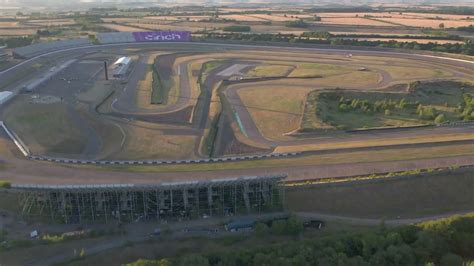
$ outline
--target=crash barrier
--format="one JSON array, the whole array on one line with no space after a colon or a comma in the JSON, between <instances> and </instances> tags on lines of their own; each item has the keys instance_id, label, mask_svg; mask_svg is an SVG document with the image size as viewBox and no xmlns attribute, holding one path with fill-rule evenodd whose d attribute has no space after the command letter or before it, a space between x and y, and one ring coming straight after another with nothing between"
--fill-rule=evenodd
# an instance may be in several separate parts
<instances>
[{"instance_id":1,"label":"crash barrier","mask_svg":"<svg viewBox=\"0 0 474 266\"><path fill-rule=\"evenodd\" d=\"M18 137L14 133L9 130L3 121L0 121L0 125L17 147L20 151L25 157L29 157L30 153L28 149Z\"/></svg>"},{"instance_id":2,"label":"crash barrier","mask_svg":"<svg viewBox=\"0 0 474 266\"><path fill-rule=\"evenodd\" d=\"M53 162L57 163L72 164L81 164L104 165L155 165L178 164L188 164L211 163L229 162L236 161L243 161L263 159L288 157L293 156L297 156L303 154L300 152L293 152L291 153L275 153L260 155L254 155L240 156L228 157L208 158L204 159L184 160L83 160L79 159L59 158L46 156L24 155L31 160Z\"/></svg>"}]
</instances>

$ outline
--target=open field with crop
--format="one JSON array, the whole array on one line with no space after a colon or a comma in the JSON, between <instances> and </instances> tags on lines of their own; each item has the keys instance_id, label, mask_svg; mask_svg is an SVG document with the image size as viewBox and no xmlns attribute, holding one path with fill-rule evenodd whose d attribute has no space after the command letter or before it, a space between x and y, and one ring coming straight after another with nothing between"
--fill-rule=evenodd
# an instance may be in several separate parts
<instances>
[{"instance_id":1,"label":"open field with crop","mask_svg":"<svg viewBox=\"0 0 474 266\"><path fill-rule=\"evenodd\" d=\"M29 24L41 26L60 26L73 25L77 23L72 19L52 19L50 20L29 20L25 22L28 24Z\"/></svg>"},{"instance_id":2,"label":"open field with crop","mask_svg":"<svg viewBox=\"0 0 474 266\"><path fill-rule=\"evenodd\" d=\"M128 32L134 32L145 31L145 30L135 27L130 26L126 26L114 24L110 24L104 23L105 24L100 24L102 27L117 31Z\"/></svg>"},{"instance_id":3,"label":"open field with crop","mask_svg":"<svg viewBox=\"0 0 474 266\"><path fill-rule=\"evenodd\" d=\"M427 19L421 19L399 18L381 18L380 21L408 26L415 27L419 27L442 28L446 28L457 27L468 26L474 23L474 22L470 21L445 20ZM440 27L441 24L443 24L443 27Z\"/></svg>"},{"instance_id":4,"label":"open field with crop","mask_svg":"<svg viewBox=\"0 0 474 266\"><path fill-rule=\"evenodd\" d=\"M16 36L31 35L36 33L36 29L17 27L19 28L4 28L0 29L0 36Z\"/></svg>"},{"instance_id":5,"label":"open field with crop","mask_svg":"<svg viewBox=\"0 0 474 266\"><path fill-rule=\"evenodd\" d=\"M377 26L392 27L396 26L396 25L386 22L368 19L364 18L356 17L351 17L347 18L341 17L337 17L333 18L322 18L320 22L317 22L317 24L323 24L344 25L350 25L371 26Z\"/></svg>"},{"instance_id":6,"label":"open field with crop","mask_svg":"<svg viewBox=\"0 0 474 266\"><path fill-rule=\"evenodd\" d=\"M474 208L474 198L468 189L474 185L471 172L459 170L446 173L434 173L424 176L415 176L407 179L393 178L387 178L382 182L370 181L362 183L356 181L332 184L326 184L295 187L288 187L286 194L289 210L304 212L312 212L324 214L361 218L390 219L404 219L435 215L442 213L450 213L470 211Z\"/></svg>"}]
</instances>

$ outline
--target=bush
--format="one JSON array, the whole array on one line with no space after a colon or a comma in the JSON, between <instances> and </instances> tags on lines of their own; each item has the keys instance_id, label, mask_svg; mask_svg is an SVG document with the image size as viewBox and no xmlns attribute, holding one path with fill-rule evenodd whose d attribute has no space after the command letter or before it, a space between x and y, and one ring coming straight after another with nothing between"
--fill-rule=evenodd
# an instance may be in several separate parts
<instances>
[{"instance_id":1,"label":"bush","mask_svg":"<svg viewBox=\"0 0 474 266\"><path fill-rule=\"evenodd\" d=\"M285 26L287 27L302 28L306 28L310 25L304 21L300 19L301 20L291 21L286 23Z\"/></svg>"},{"instance_id":2,"label":"bush","mask_svg":"<svg viewBox=\"0 0 474 266\"><path fill-rule=\"evenodd\" d=\"M459 256L450 252L442 257L440 262L440 266L462 266L463 264L463 259Z\"/></svg>"},{"instance_id":3,"label":"bush","mask_svg":"<svg viewBox=\"0 0 474 266\"><path fill-rule=\"evenodd\" d=\"M273 222L271 227L272 233L279 235L297 235L302 232L303 232L304 228L304 227L301 221L295 217L291 217L287 220L283 220L275 221Z\"/></svg>"},{"instance_id":4,"label":"bush","mask_svg":"<svg viewBox=\"0 0 474 266\"><path fill-rule=\"evenodd\" d=\"M11 183L8 181L0 180L0 188L11 188Z\"/></svg>"},{"instance_id":5,"label":"bush","mask_svg":"<svg viewBox=\"0 0 474 266\"><path fill-rule=\"evenodd\" d=\"M440 114L435 118L434 122L437 124L441 124L445 122L445 118L444 114Z\"/></svg>"},{"instance_id":6,"label":"bush","mask_svg":"<svg viewBox=\"0 0 474 266\"><path fill-rule=\"evenodd\" d=\"M251 27L250 26L240 25L234 25L230 26L227 26L223 28L223 31L228 32L249 32L251 31Z\"/></svg>"},{"instance_id":7,"label":"bush","mask_svg":"<svg viewBox=\"0 0 474 266\"><path fill-rule=\"evenodd\" d=\"M255 231L257 235L258 236L262 236L266 235L269 231L269 227L266 224L262 223L257 223L255 227Z\"/></svg>"}]
</instances>

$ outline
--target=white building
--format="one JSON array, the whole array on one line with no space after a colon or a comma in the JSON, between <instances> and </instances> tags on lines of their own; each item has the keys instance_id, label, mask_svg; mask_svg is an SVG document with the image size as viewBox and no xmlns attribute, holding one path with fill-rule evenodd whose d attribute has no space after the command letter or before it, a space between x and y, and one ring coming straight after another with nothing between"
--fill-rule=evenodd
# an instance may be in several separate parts
<instances>
[{"instance_id":1,"label":"white building","mask_svg":"<svg viewBox=\"0 0 474 266\"><path fill-rule=\"evenodd\" d=\"M129 65L131 61L131 58L129 57L121 57L112 65L115 67L121 67L125 65Z\"/></svg>"},{"instance_id":2,"label":"white building","mask_svg":"<svg viewBox=\"0 0 474 266\"><path fill-rule=\"evenodd\" d=\"M113 77L118 78L124 78L128 72L131 62L131 58L129 57L120 57L113 65L113 69L114 69L113 73Z\"/></svg>"}]
</instances>

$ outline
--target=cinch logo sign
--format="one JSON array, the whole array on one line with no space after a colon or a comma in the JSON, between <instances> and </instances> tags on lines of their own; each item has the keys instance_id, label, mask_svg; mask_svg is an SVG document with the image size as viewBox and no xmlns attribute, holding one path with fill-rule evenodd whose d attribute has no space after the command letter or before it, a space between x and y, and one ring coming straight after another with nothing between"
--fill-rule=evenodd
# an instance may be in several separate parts
<instances>
[{"instance_id":1,"label":"cinch logo sign","mask_svg":"<svg viewBox=\"0 0 474 266\"><path fill-rule=\"evenodd\" d=\"M138 42L163 42L184 41L191 41L191 33L189 32L182 32L171 31L167 32L133 32L134 39Z\"/></svg>"},{"instance_id":2,"label":"cinch logo sign","mask_svg":"<svg viewBox=\"0 0 474 266\"><path fill-rule=\"evenodd\" d=\"M181 36L177 34L165 34L167 35L159 34L149 34L144 38L147 40L153 41L154 40L169 40L181 40Z\"/></svg>"}]
</instances>

